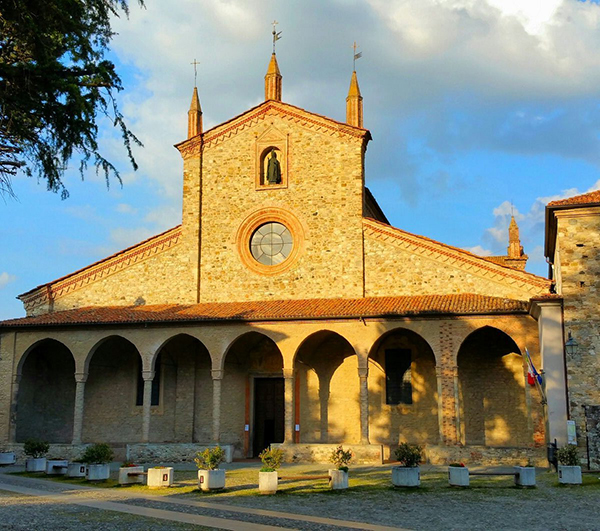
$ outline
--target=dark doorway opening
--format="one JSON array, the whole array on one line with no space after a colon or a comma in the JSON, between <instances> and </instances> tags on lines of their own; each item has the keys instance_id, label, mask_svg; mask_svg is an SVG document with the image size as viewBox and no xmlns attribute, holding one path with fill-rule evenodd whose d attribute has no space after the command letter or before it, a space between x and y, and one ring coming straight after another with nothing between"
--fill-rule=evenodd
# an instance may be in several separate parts
<instances>
[{"instance_id":1,"label":"dark doorway opening","mask_svg":"<svg viewBox=\"0 0 600 531\"><path fill-rule=\"evenodd\" d=\"M253 437L253 455L255 457L272 443L282 443L284 440L284 378L254 378L254 414Z\"/></svg>"}]
</instances>

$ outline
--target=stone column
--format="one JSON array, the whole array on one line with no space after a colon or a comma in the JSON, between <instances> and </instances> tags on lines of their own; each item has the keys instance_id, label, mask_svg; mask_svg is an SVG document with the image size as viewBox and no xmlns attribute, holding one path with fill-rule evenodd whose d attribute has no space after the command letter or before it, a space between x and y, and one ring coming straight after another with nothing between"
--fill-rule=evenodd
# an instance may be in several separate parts
<instances>
[{"instance_id":1,"label":"stone column","mask_svg":"<svg viewBox=\"0 0 600 531\"><path fill-rule=\"evenodd\" d=\"M9 442L14 443L16 442L16 433L17 411L18 395L19 387L21 379L21 374L17 374L13 376L12 392L10 410L9 438Z\"/></svg>"},{"instance_id":2,"label":"stone column","mask_svg":"<svg viewBox=\"0 0 600 531\"><path fill-rule=\"evenodd\" d=\"M212 435L213 442L218 444L220 440L221 405L221 384L224 370L211 370L213 389L213 402Z\"/></svg>"},{"instance_id":3,"label":"stone column","mask_svg":"<svg viewBox=\"0 0 600 531\"><path fill-rule=\"evenodd\" d=\"M87 380L88 374L84 373L75 373L76 386L74 408L73 435L72 444L74 445L81 444L82 440L83 419L84 413L84 401L85 385Z\"/></svg>"},{"instance_id":4,"label":"stone column","mask_svg":"<svg viewBox=\"0 0 600 531\"><path fill-rule=\"evenodd\" d=\"M154 371L143 371L142 375L144 382L143 405L142 432L142 443L148 443L149 439L151 414L151 405L152 383L155 375Z\"/></svg>"},{"instance_id":5,"label":"stone column","mask_svg":"<svg viewBox=\"0 0 600 531\"><path fill-rule=\"evenodd\" d=\"M562 300L532 300L531 314L538 320L539 337L541 356L541 367L543 371L544 388L547 402L546 408L547 438L551 443L556 439L559 447L567 444L567 426L566 422L568 418L567 393L567 386L565 362L562 305Z\"/></svg>"},{"instance_id":6,"label":"stone column","mask_svg":"<svg viewBox=\"0 0 600 531\"><path fill-rule=\"evenodd\" d=\"M361 437L360 444L370 444L369 437L369 414L368 391L368 367L358 367L358 374L360 382L360 429Z\"/></svg>"},{"instance_id":7,"label":"stone column","mask_svg":"<svg viewBox=\"0 0 600 531\"><path fill-rule=\"evenodd\" d=\"M440 349L436 359L436 374L438 382L438 417L441 423L441 443L447 445L455 445L460 443L459 433L460 427L459 412L460 408L458 389L458 370L454 356L454 330L452 322L442 322L439 329L440 337Z\"/></svg>"},{"instance_id":8,"label":"stone column","mask_svg":"<svg viewBox=\"0 0 600 531\"><path fill-rule=\"evenodd\" d=\"M284 443L288 444L293 443L294 439L293 434L293 425L294 421L293 408L294 382L294 378L293 369L283 369L284 381L285 422L284 420L285 432Z\"/></svg>"}]
</instances>

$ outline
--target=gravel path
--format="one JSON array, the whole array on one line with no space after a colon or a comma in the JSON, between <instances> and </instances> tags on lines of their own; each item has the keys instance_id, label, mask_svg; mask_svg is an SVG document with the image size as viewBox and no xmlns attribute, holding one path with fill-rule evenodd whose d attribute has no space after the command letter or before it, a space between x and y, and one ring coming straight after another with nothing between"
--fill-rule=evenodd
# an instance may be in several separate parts
<instances>
[{"instance_id":1,"label":"gravel path","mask_svg":"<svg viewBox=\"0 0 600 531\"><path fill-rule=\"evenodd\" d=\"M412 491L388 487L389 467L373 468L358 468L351 471L350 489L344 492L316 491L284 483L281 493L274 496L258 496L253 485L241 484L219 494L196 493L159 495L129 488L83 488L60 482L0 474L0 491L3 484L21 485L51 493L68 493L70 498L83 498L125 504L129 507L167 510L172 513L207 516L255 524L307 530L351 529L343 525L335 526L282 514L278 516L239 512L245 508L330 518L415 530L524 530L600 530L600 481L594 475L584 487L555 487L555 475L538 471L538 489L523 490L512 487L510 479L472 479L472 489L449 489L442 469L423 467L423 488ZM40 498L0 492L0 525L0 529L63 529L67 530L126 529L135 531L143 529L205 529L205 527L158 520L66 503L58 503ZM311 473L311 466L286 468L285 474ZM359 524L351 528L367 529Z\"/></svg>"}]
</instances>

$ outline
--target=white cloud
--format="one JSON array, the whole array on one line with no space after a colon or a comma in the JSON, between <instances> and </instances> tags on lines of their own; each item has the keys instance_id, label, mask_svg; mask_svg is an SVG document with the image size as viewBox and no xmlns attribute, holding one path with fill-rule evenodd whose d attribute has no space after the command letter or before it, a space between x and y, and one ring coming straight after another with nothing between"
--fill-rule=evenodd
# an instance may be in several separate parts
<instances>
[{"instance_id":1,"label":"white cloud","mask_svg":"<svg viewBox=\"0 0 600 531\"><path fill-rule=\"evenodd\" d=\"M493 254L491 250L483 248L480 244L472 247L464 247L464 251L465 250L479 256L487 257L488 256L492 256Z\"/></svg>"},{"instance_id":2,"label":"white cloud","mask_svg":"<svg viewBox=\"0 0 600 531\"><path fill-rule=\"evenodd\" d=\"M138 228L129 229L123 228L119 228L111 230L110 235L111 239L117 247L117 251L137 244L149 238L156 233L144 227L140 227Z\"/></svg>"},{"instance_id":3,"label":"white cloud","mask_svg":"<svg viewBox=\"0 0 600 531\"><path fill-rule=\"evenodd\" d=\"M119 203L115 208L115 209L118 213L127 214L135 214L138 210L132 206L132 205L124 203Z\"/></svg>"},{"instance_id":4,"label":"white cloud","mask_svg":"<svg viewBox=\"0 0 600 531\"><path fill-rule=\"evenodd\" d=\"M0 275L0 289L4 288L4 287L10 283L15 281L17 277L14 275L10 274L6 272L1 272Z\"/></svg>"}]
</instances>

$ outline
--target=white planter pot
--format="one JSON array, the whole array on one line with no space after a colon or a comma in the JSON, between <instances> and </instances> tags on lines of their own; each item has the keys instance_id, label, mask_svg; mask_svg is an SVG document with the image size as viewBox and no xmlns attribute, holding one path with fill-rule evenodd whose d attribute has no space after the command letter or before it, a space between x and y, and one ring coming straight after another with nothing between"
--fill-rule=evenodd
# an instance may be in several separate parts
<instances>
[{"instance_id":1,"label":"white planter pot","mask_svg":"<svg viewBox=\"0 0 600 531\"><path fill-rule=\"evenodd\" d=\"M68 460L48 459L46 463L46 467L45 471L47 475L64 475L67 471L68 464Z\"/></svg>"},{"instance_id":2,"label":"white planter pot","mask_svg":"<svg viewBox=\"0 0 600 531\"><path fill-rule=\"evenodd\" d=\"M448 467L449 485L456 486L469 487L469 472L467 467Z\"/></svg>"},{"instance_id":3,"label":"white planter pot","mask_svg":"<svg viewBox=\"0 0 600 531\"><path fill-rule=\"evenodd\" d=\"M580 466L569 466L559 465L558 468L559 483L564 484L582 484L582 475Z\"/></svg>"},{"instance_id":4,"label":"white planter pot","mask_svg":"<svg viewBox=\"0 0 600 531\"><path fill-rule=\"evenodd\" d=\"M153 488L170 487L173 483L173 467L167 467L163 468L148 468L147 484L149 488Z\"/></svg>"},{"instance_id":5,"label":"white planter pot","mask_svg":"<svg viewBox=\"0 0 600 531\"><path fill-rule=\"evenodd\" d=\"M403 487L416 487L420 486L420 467L407 467L397 466L392 468L392 482L394 486Z\"/></svg>"},{"instance_id":6,"label":"white planter pot","mask_svg":"<svg viewBox=\"0 0 600 531\"><path fill-rule=\"evenodd\" d=\"M45 472L46 466L46 458L45 457L41 458L30 458L26 460L26 472Z\"/></svg>"},{"instance_id":7,"label":"white planter pot","mask_svg":"<svg viewBox=\"0 0 600 531\"><path fill-rule=\"evenodd\" d=\"M67 477L77 477L82 478L86 477L87 473L87 465L80 463L69 463L67 467Z\"/></svg>"},{"instance_id":8,"label":"white planter pot","mask_svg":"<svg viewBox=\"0 0 600 531\"><path fill-rule=\"evenodd\" d=\"M145 477L143 474L144 470L143 466L134 466L132 467L121 467L119 470L118 482L122 485L133 484L144 484Z\"/></svg>"},{"instance_id":9,"label":"white planter pot","mask_svg":"<svg viewBox=\"0 0 600 531\"><path fill-rule=\"evenodd\" d=\"M15 464L16 461L16 457L14 452L0 452L0 465L10 465Z\"/></svg>"},{"instance_id":10,"label":"white planter pot","mask_svg":"<svg viewBox=\"0 0 600 531\"><path fill-rule=\"evenodd\" d=\"M87 465L87 470L86 479L89 481L102 481L108 479L110 476L110 464L106 463L107 464L91 464Z\"/></svg>"},{"instance_id":11,"label":"white planter pot","mask_svg":"<svg viewBox=\"0 0 600 531\"><path fill-rule=\"evenodd\" d=\"M223 489L225 486L225 470L218 469L214 470L198 470L198 480L199 488L204 491Z\"/></svg>"},{"instance_id":12,"label":"white planter pot","mask_svg":"<svg viewBox=\"0 0 600 531\"><path fill-rule=\"evenodd\" d=\"M259 471L259 490L261 494L275 494L277 490L278 486L278 471L268 472L263 472Z\"/></svg>"},{"instance_id":13,"label":"white planter pot","mask_svg":"<svg viewBox=\"0 0 600 531\"><path fill-rule=\"evenodd\" d=\"M515 484L519 486L534 487L536 486L536 482L535 467L523 467L517 466L514 467L515 475Z\"/></svg>"},{"instance_id":14,"label":"white planter pot","mask_svg":"<svg viewBox=\"0 0 600 531\"><path fill-rule=\"evenodd\" d=\"M334 490L348 489L348 472L342 470L334 469L329 470L330 483L330 487Z\"/></svg>"}]
</instances>

